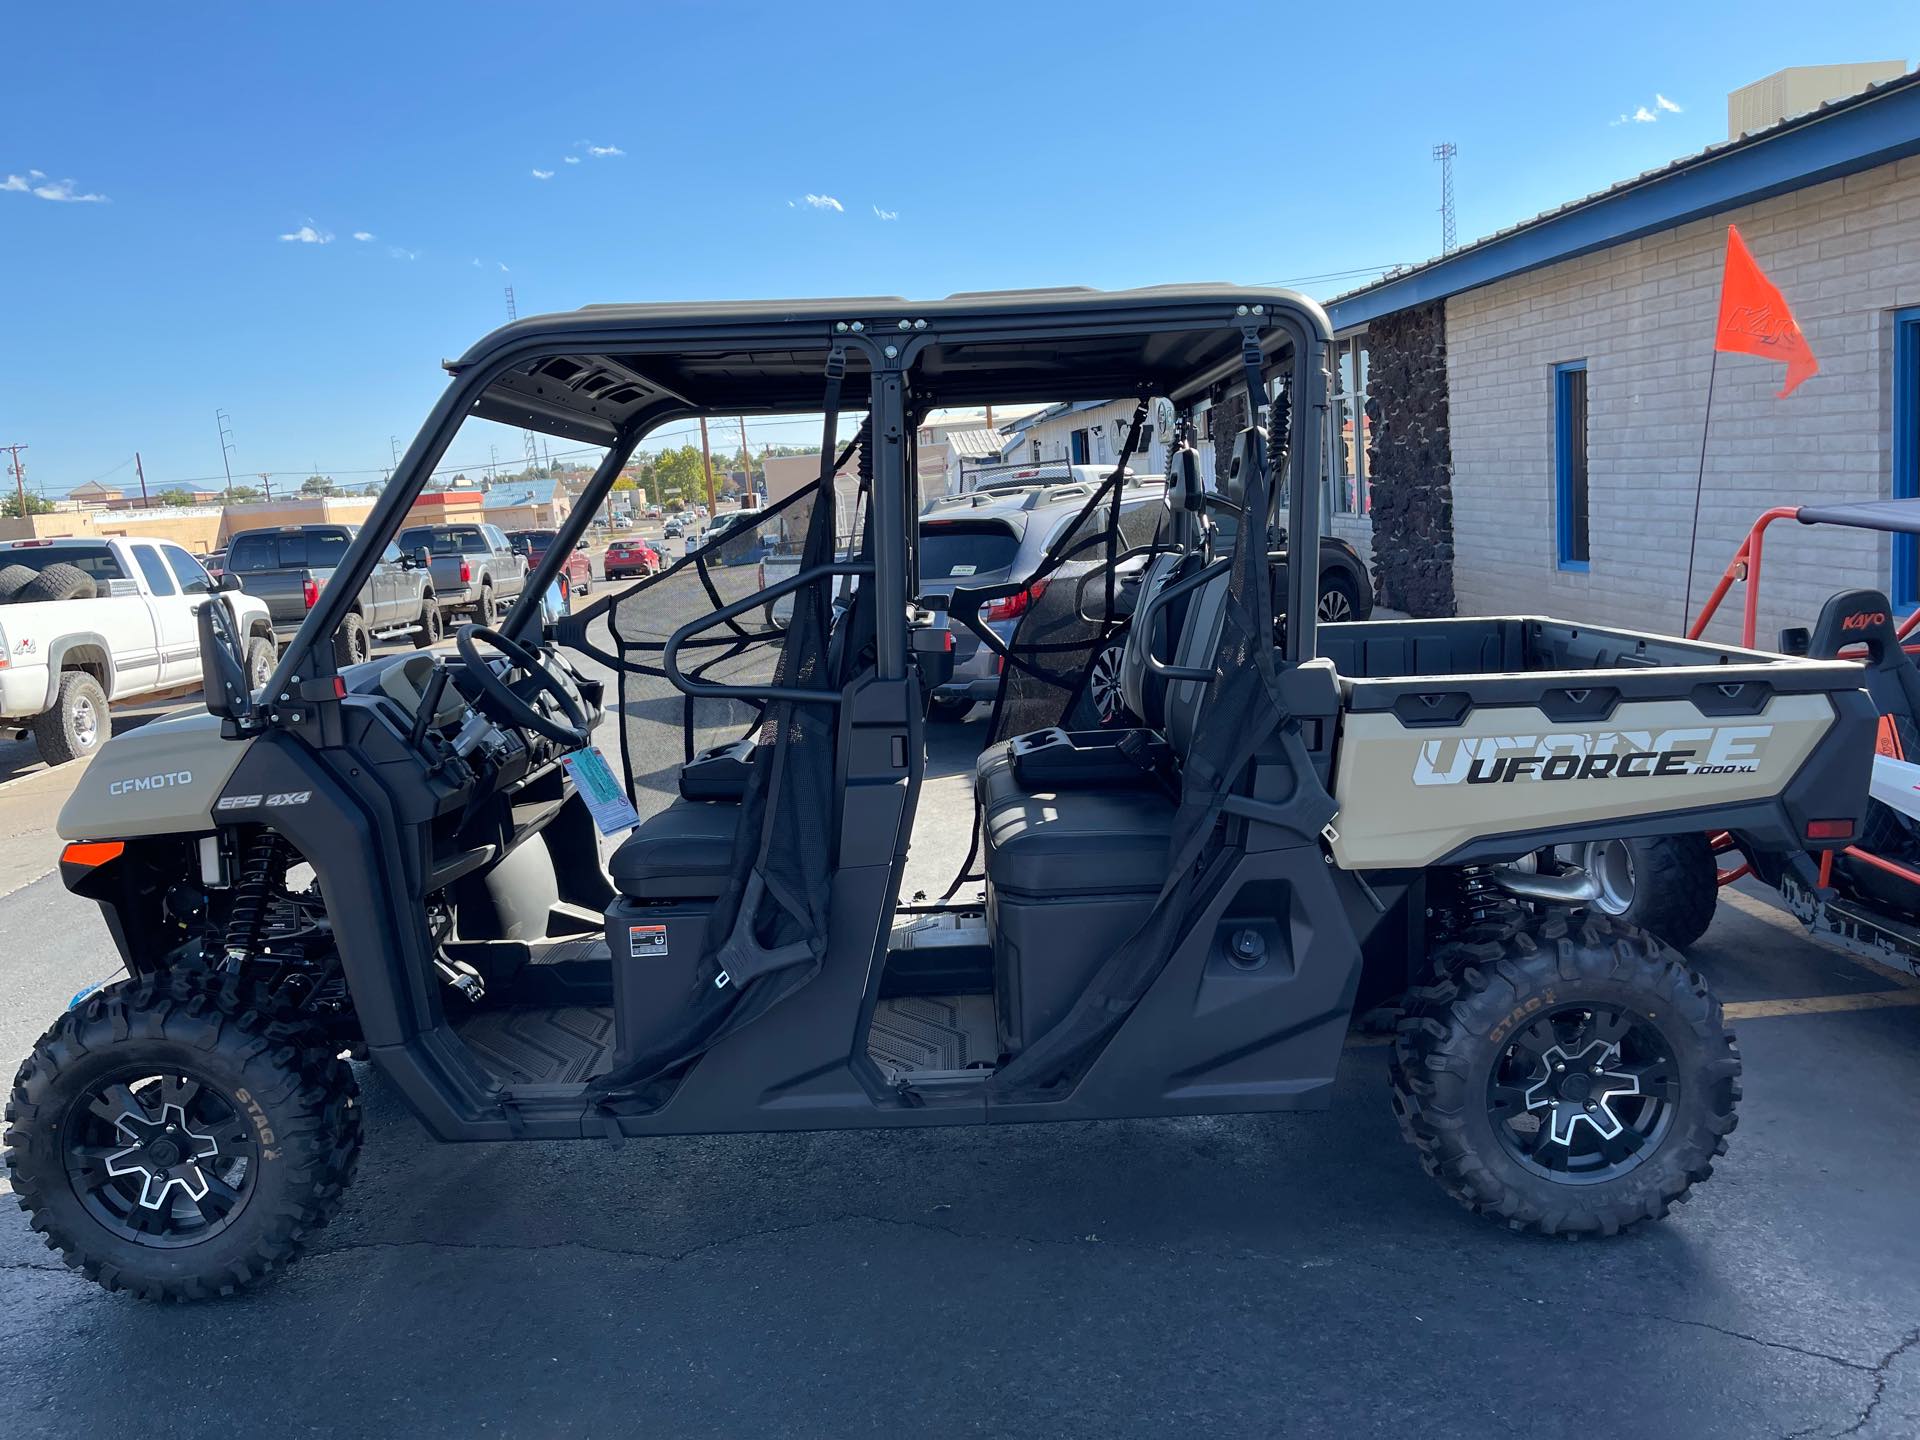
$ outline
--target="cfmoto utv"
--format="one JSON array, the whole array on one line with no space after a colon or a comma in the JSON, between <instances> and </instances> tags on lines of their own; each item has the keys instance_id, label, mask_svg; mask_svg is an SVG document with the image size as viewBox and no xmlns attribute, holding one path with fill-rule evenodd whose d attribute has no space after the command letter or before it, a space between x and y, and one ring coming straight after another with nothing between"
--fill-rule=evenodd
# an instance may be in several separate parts
<instances>
[{"instance_id":1,"label":"cfmoto utv","mask_svg":"<svg viewBox=\"0 0 1920 1440\"><path fill-rule=\"evenodd\" d=\"M267 685L250 689L218 606L200 611L208 713L170 718L109 741L61 816L66 884L98 902L128 971L57 1018L17 1073L5 1137L15 1193L51 1246L100 1284L161 1298L231 1292L290 1260L340 1203L361 1143L350 1054L376 1067L437 1139L504 1141L1256 1112L1324 1106L1354 1014L1397 1002L1392 1103L1434 1179L1468 1207L1521 1230L1604 1234L1661 1214L1707 1174L1734 1126L1740 1059L1715 999L1672 951L1593 910L1593 878L1546 858L1587 840L1723 829L1768 848L1817 847L1863 814L1874 716L1857 667L1527 617L1319 624L1315 602L1330 333L1317 305L1282 289L1188 288L609 307L514 322L471 349ZM499 628L462 627L456 644L337 666L333 633L467 416L605 447L600 466ZM1026 579L928 594L919 586L914 433L931 407L1139 396L1121 459ZM666 569L550 622L537 603L648 432L690 416L823 412L819 478ZM946 681L956 623L999 654L1004 673L974 785L979 888L932 905L902 905L901 876L923 783L925 695ZM1121 478L1162 398L1176 415L1154 526L1122 532ZM1059 729L1116 643L1128 725ZM1218 472L1194 445L1197 415L1241 389L1252 418ZM590 743L603 715L618 733L618 772ZM1010 641L981 615L1019 616Z\"/></svg>"}]
</instances>

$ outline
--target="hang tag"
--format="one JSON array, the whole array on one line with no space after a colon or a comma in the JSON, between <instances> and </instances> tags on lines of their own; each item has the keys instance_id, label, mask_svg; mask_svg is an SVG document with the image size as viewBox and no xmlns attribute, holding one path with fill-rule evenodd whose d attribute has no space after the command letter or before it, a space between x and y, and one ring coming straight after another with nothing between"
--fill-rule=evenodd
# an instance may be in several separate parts
<instances>
[{"instance_id":1,"label":"hang tag","mask_svg":"<svg viewBox=\"0 0 1920 1440\"><path fill-rule=\"evenodd\" d=\"M561 764L573 781L601 833L609 836L633 827L638 823L637 812L616 780L606 759L598 747L591 747L561 757Z\"/></svg>"}]
</instances>

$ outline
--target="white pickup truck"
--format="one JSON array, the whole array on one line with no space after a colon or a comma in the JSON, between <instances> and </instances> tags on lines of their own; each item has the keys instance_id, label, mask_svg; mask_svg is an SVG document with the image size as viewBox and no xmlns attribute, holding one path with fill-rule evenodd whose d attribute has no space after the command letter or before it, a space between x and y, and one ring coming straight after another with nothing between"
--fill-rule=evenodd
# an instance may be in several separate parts
<instances>
[{"instance_id":1,"label":"white pickup truck","mask_svg":"<svg viewBox=\"0 0 1920 1440\"><path fill-rule=\"evenodd\" d=\"M247 671L256 686L270 675L277 655L267 605L217 580L184 548L172 542L114 538L0 541L0 725L32 734L49 764L87 757L108 737L108 704L136 698L188 692L201 686L197 610L216 593L228 605L238 634L247 637Z\"/></svg>"}]
</instances>

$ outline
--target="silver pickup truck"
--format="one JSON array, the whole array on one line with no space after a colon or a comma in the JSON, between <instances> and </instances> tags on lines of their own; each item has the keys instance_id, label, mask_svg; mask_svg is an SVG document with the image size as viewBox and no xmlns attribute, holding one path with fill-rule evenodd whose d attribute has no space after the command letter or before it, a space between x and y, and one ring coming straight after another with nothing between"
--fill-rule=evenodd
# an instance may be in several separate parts
<instances>
[{"instance_id":1,"label":"silver pickup truck","mask_svg":"<svg viewBox=\"0 0 1920 1440\"><path fill-rule=\"evenodd\" d=\"M410 555L424 549L430 557L433 586L441 613L464 613L483 626L496 627L507 603L516 598L524 587L528 567L525 558L514 551L510 540L498 527L487 523L419 525L402 530L396 538L401 551Z\"/></svg>"},{"instance_id":2,"label":"silver pickup truck","mask_svg":"<svg viewBox=\"0 0 1920 1440\"><path fill-rule=\"evenodd\" d=\"M268 607L276 638L283 642L299 628L325 588L359 527L345 524L318 524L247 531L232 536L224 566L245 593L260 598ZM336 649L340 664L357 663L370 655L372 639L405 632L421 647L435 643L443 633L437 591L420 556L389 544L337 634Z\"/></svg>"}]
</instances>

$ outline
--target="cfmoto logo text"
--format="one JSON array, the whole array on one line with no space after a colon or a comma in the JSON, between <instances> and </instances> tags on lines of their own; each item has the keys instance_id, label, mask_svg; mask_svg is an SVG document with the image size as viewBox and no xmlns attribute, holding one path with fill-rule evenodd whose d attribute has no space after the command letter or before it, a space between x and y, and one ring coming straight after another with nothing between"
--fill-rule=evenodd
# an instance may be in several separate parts
<instances>
[{"instance_id":1,"label":"cfmoto logo text","mask_svg":"<svg viewBox=\"0 0 1920 1440\"><path fill-rule=\"evenodd\" d=\"M191 771L176 771L129 778L110 782L107 788L110 795L117 796L138 792L189 785L193 778Z\"/></svg>"},{"instance_id":2,"label":"cfmoto logo text","mask_svg":"<svg viewBox=\"0 0 1920 1440\"><path fill-rule=\"evenodd\" d=\"M1423 742L1413 768L1413 782L1420 786L1548 781L1630 779L1755 773L1773 728L1770 724L1714 727L1682 727L1659 732L1610 731L1504 735L1437 739Z\"/></svg>"}]
</instances>

